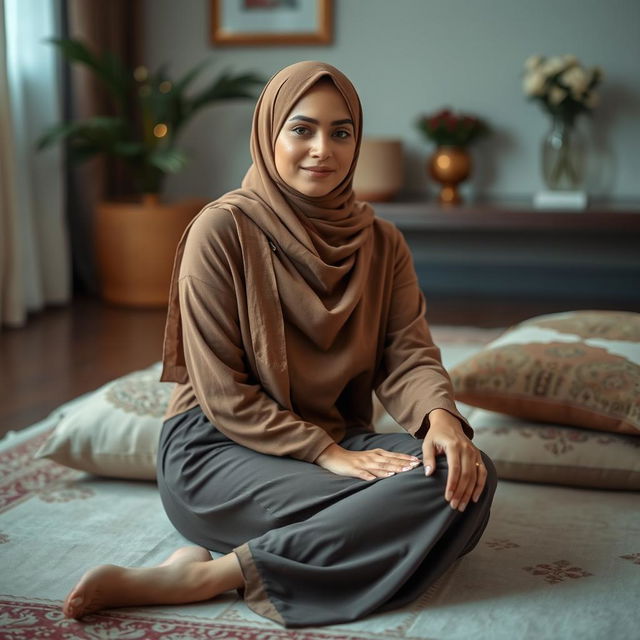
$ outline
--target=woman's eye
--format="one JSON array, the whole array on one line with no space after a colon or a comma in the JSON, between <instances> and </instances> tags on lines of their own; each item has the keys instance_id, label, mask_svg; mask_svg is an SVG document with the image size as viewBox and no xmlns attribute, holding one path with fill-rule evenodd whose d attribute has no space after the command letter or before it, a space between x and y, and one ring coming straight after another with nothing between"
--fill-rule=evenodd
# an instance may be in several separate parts
<instances>
[{"instance_id":1,"label":"woman's eye","mask_svg":"<svg viewBox=\"0 0 640 640\"><path fill-rule=\"evenodd\" d=\"M338 130L333 134L337 137L341 139L346 139L350 137L351 133L347 130Z\"/></svg>"},{"instance_id":2,"label":"woman's eye","mask_svg":"<svg viewBox=\"0 0 640 640\"><path fill-rule=\"evenodd\" d=\"M300 135L304 135L308 133L308 128L303 126L297 126L292 129L292 130L295 134Z\"/></svg>"}]
</instances>

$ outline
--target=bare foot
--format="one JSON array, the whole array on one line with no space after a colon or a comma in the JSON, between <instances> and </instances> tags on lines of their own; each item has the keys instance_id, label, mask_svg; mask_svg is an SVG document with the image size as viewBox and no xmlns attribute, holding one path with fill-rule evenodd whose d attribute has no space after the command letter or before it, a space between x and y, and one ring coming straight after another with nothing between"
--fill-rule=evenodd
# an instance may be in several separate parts
<instances>
[{"instance_id":1,"label":"bare foot","mask_svg":"<svg viewBox=\"0 0 640 640\"><path fill-rule=\"evenodd\" d=\"M113 565L102 565L87 571L66 598L62 608L65 617L78 619L85 615L101 609L116 607L155 604L177 604L205 600L217 595L215 582L212 578L211 556L207 550L201 547L189 546L178 549L161 564L150 568L126 568Z\"/></svg>"},{"instance_id":2,"label":"bare foot","mask_svg":"<svg viewBox=\"0 0 640 640\"><path fill-rule=\"evenodd\" d=\"M203 547L195 546L187 546L179 548L175 551L163 562L159 566L166 566L173 563L204 562L209 561L212 559L209 551Z\"/></svg>"}]
</instances>

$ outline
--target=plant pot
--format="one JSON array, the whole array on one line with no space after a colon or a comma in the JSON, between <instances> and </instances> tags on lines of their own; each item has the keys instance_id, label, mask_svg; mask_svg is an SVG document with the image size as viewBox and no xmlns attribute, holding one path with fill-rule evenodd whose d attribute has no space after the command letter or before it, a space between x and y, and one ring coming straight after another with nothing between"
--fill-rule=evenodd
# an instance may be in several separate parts
<instances>
[{"instance_id":1,"label":"plant pot","mask_svg":"<svg viewBox=\"0 0 640 640\"><path fill-rule=\"evenodd\" d=\"M171 275L176 247L186 226L206 203L205 199L191 199L169 204L159 202L157 196L147 194L142 202L101 202L96 207L95 243L100 277L101 294L104 300L120 305L136 307L162 307L167 305Z\"/></svg>"}]
</instances>

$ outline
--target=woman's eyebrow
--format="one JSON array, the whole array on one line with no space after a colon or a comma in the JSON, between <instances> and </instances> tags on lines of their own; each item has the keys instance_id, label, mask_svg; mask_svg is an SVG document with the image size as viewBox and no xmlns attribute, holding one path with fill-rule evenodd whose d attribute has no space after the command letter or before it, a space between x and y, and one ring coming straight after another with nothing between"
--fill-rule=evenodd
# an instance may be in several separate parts
<instances>
[{"instance_id":1,"label":"woman's eyebrow","mask_svg":"<svg viewBox=\"0 0 640 640\"><path fill-rule=\"evenodd\" d=\"M301 115L295 115L288 120L290 121L298 120L302 121L307 122L318 125L319 121L313 118ZM353 121L349 118L346 119L338 120L331 122L331 126L343 125L344 124L349 124L353 126Z\"/></svg>"}]
</instances>

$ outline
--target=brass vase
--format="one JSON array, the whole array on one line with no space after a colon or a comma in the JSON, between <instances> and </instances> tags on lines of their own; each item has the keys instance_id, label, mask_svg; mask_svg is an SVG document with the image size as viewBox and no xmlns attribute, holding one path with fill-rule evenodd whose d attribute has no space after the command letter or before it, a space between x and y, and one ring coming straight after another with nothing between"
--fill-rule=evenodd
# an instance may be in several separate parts
<instances>
[{"instance_id":1,"label":"brass vase","mask_svg":"<svg viewBox=\"0 0 640 640\"><path fill-rule=\"evenodd\" d=\"M429 173L434 180L441 184L441 189L439 195L439 202L443 204L456 204L462 201L458 191L458 185L470 175L472 165L470 155L464 147L440 146L435 151L429 160L428 165Z\"/></svg>"}]
</instances>

